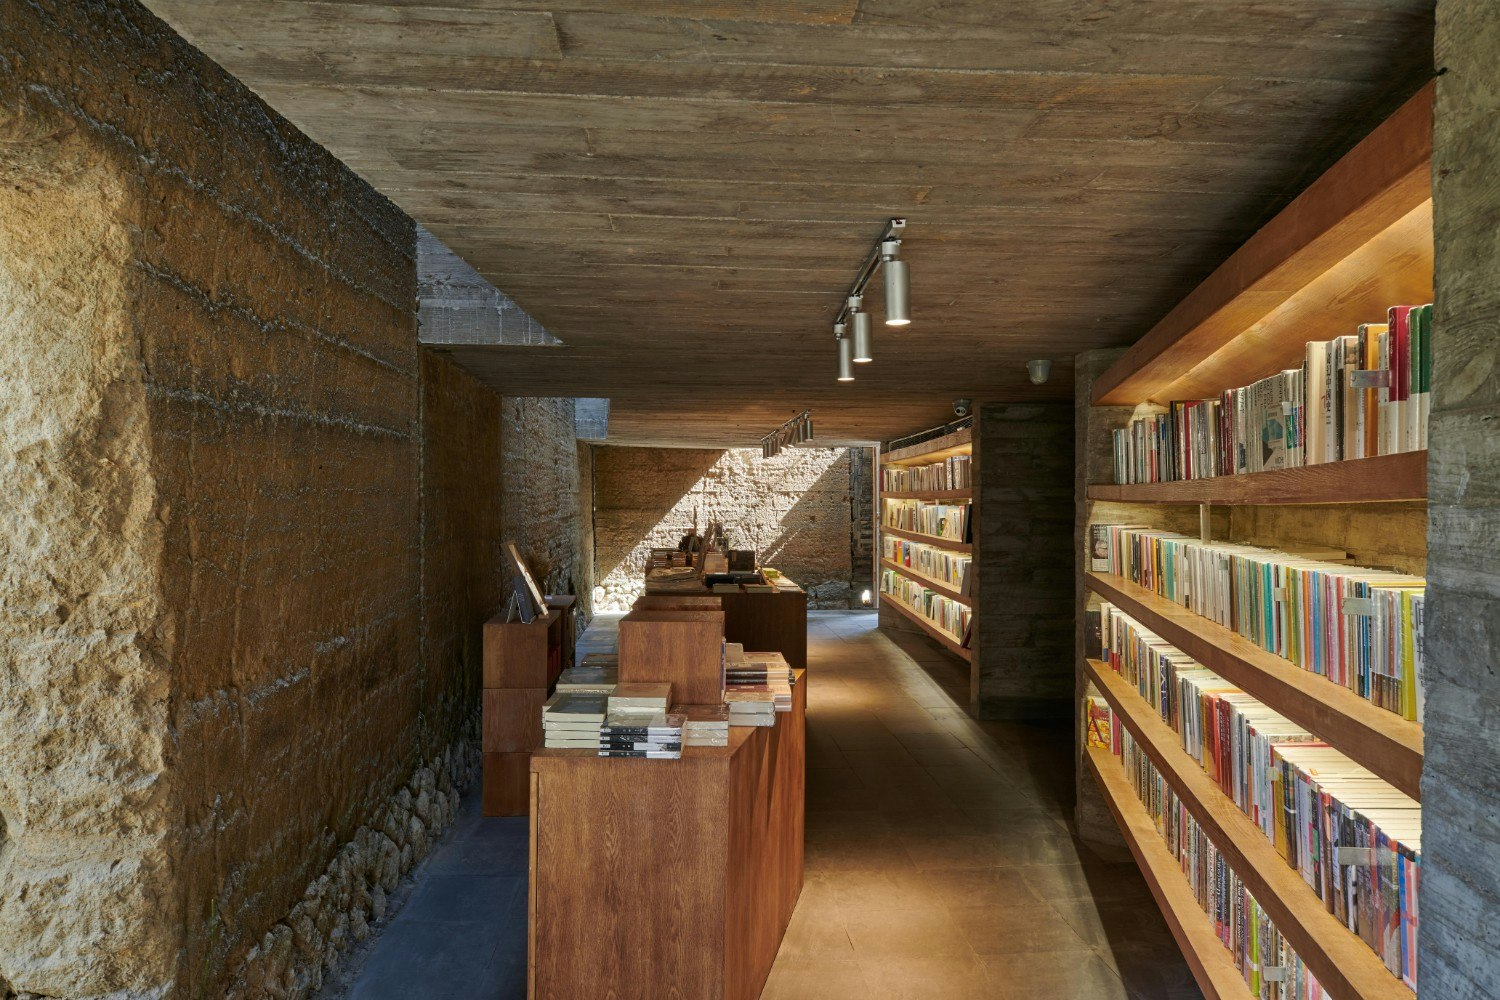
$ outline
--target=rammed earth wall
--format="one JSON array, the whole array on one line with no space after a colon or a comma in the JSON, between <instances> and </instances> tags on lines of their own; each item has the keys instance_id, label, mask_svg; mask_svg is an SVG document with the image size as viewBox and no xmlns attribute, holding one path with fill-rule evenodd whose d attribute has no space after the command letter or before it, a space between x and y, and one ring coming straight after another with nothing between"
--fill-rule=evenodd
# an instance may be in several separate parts
<instances>
[{"instance_id":1,"label":"rammed earth wall","mask_svg":"<svg viewBox=\"0 0 1500 1000\"><path fill-rule=\"evenodd\" d=\"M551 580L568 579L577 546L577 501L555 516L536 505L505 513L500 499L521 494L505 464L507 423L576 483L577 450L560 402L516 404L548 418L507 417L508 404L450 363L418 349L414 223L132 0L17 0L0 5L0 476L7 493L0 515L0 991L74 998L304 995L380 910L382 897L448 821L474 764L480 623L504 603L508 576L498 558L503 530L527 537Z\"/></svg>"}]
</instances>

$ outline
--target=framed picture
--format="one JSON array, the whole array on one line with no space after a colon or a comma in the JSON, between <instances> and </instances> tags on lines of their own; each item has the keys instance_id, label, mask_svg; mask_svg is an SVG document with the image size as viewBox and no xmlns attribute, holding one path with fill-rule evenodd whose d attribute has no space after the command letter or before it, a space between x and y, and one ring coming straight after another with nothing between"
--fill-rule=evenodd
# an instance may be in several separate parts
<instances>
[{"instance_id":1,"label":"framed picture","mask_svg":"<svg viewBox=\"0 0 1500 1000\"><path fill-rule=\"evenodd\" d=\"M545 613L545 596L526 565L514 543L507 540L505 544L505 551L514 568L515 574L514 586L518 597L521 598L522 622L530 622L537 615ZM529 602L533 611L527 617L525 605Z\"/></svg>"}]
</instances>

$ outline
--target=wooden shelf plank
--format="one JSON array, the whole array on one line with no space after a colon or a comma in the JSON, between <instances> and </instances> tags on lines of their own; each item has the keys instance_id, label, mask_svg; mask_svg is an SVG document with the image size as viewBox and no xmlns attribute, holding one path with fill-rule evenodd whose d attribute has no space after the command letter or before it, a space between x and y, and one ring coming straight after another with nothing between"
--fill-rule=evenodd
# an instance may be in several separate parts
<instances>
[{"instance_id":1,"label":"wooden shelf plank","mask_svg":"<svg viewBox=\"0 0 1500 1000\"><path fill-rule=\"evenodd\" d=\"M955 455L972 453L972 427L961 429L928 441L883 453L881 457L881 464L906 465L932 464Z\"/></svg>"},{"instance_id":2,"label":"wooden shelf plank","mask_svg":"<svg viewBox=\"0 0 1500 1000\"><path fill-rule=\"evenodd\" d=\"M915 623L950 652L967 661L971 661L971 651L961 645L960 641L904 604L897 598L889 594L882 594L883 603L892 607Z\"/></svg>"},{"instance_id":3,"label":"wooden shelf plank","mask_svg":"<svg viewBox=\"0 0 1500 1000\"><path fill-rule=\"evenodd\" d=\"M1423 759L1423 735L1421 726L1380 708L1351 691L1263 649L1234 632L1113 574L1087 573L1086 581L1089 588L1193 659L1312 732L1411 797L1420 800Z\"/></svg>"},{"instance_id":4,"label":"wooden shelf plank","mask_svg":"<svg viewBox=\"0 0 1500 1000\"><path fill-rule=\"evenodd\" d=\"M1105 750L1089 747L1087 754L1091 769L1152 894L1207 1000L1250 1000L1251 994L1230 954L1213 929L1212 921L1198 904L1178 862L1168 850L1147 811L1135 795L1117 760Z\"/></svg>"},{"instance_id":5,"label":"wooden shelf plank","mask_svg":"<svg viewBox=\"0 0 1500 1000\"><path fill-rule=\"evenodd\" d=\"M1423 451L1239 475L1173 482L1120 485L1092 485L1087 488L1088 500L1164 504L1320 504L1426 500L1427 452Z\"/></svg>"},{"instance_id":6,"label":"wooden shelf plank","mask_svg":"<svg viewBox=\"0 0 1500 1000\"><path fill-rule=\"evenodd\" d=\"M928 544L941 548L966 554L972 553L972 544L959 542L944 538L887 526L882 523L881 531L912 541Z\"/></svg>"},{"instance_id":7,"label":"wooden shelf plank","mask_svg":"<svg viewBox=\"0 0 1500 1000\"><path fill-rule=\"evenodd\" d=\"M1086 672L1169 784L1331 997L1341 1000L1359 1000L1413 996L1412 992L1386 969L1380 958L1331 914L1297 872L1291 869L1256 825L1242 813L1180 745L1177 736L1136 693L1133 688L1104 664L1088 659ZM1095 765L1119 768L1111 756ZM1124 783L1132 799L1135 793Z\"/></svg>"},{"instance_id":8,"label":"wooden shelf plank","mask_svg":"<svg viewBox=\"0 0 1500 1000\"><path fill-rule=\"evenodd\" d=\"M882 499L909 499L933 501L956 500L972 500L972 489L964 489L928 491L883 491L880 495Z\"/></svg>"},{"instance_id":9,"label":"wooden shelf plank","mask_svg":"<svg viewBox=\"0 0 1500 1000\"><path fill-rule=\"evenodd\" d=\"M947 583L932 578L918 572L914 569L886 559L881 559L881 565L913 580L941 595L951 599L965 606L972 607L973 603L971 598L962 594Z\"/></svg>"},{"instance_id":10,"label":"wooden shelf plank","mask_svg":"<svg viewBox=\"0 0 1500 1000\"><path fill-rule=\"evenodd\" d=\"M1305 342L1354 333L1358 323L1382 321L1387 306L1432 302L1433 274L1432 213L1430 182L1434 87L1429 84L1325 173L1222 264L1093 384L1094 405L1132 405L1145 401L1203 398L1300 363Z\"/></svg>"}]
</instances>

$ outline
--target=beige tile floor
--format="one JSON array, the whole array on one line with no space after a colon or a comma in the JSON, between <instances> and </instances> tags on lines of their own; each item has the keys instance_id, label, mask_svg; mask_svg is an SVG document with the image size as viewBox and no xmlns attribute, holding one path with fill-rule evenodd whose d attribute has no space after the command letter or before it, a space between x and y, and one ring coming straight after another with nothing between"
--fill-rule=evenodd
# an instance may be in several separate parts
<instances>
[{"instance_id":1,"label":"beige tile floor","mask_svg":"<svg viewBox=\"0 0 1500 1000\"><path fill-rule=\"evenodd\" d=\"M767 1000L1000 998L1004 1000L1194 1000L1202 997L1133 864L1106 863L1070 836L1066 820L1072 797L1071 736L1066 726L975 722L966 715L967 668L921 638L892 637L875 629L874 614L814 612L810 615L806 869L804 890L762 997Z\"/></svg>"}]
</instances>

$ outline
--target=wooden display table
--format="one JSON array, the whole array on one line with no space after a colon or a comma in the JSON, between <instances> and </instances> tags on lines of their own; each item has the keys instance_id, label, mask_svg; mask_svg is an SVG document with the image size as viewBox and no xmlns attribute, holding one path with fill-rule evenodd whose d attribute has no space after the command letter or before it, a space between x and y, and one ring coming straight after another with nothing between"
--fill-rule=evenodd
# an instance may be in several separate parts
<instances>
[{"instance_id":1,"label":"wooden display table","mask_svg":"<svg viewBox=\"0 0 1500 1000\"><path fill-rule=\"evenodd\" d=\"M728 641L742 644L745 650L759 652L781 652L793 669L805 669L807 665L807 593L790 580L782 579L792 586L772 592L711 593L707 587L700 584L687 591L681 582L658 588L648 581L645 594L635 606L642 608L697 607L693 602L706 595L718 599L724 614L724 638Z\"/></svg>"},{"instance_id":2,"label":"wooden display table","mask_svg":"<svg viewBox=\"0 0 1500 1000\"><path fill-rule=\"evenodd\" d=\"M531 757L531 856L528 997L532 1000L572 1000L595 997L642 1000L673 996L701 1000L753 1000L762 990L803 884L805 671L798 670L791 712L779 714L774 728L731 728L727 748L687 748L681 760L604 759L587 750L537 750Z\"/></svg>"}]
</instances>

